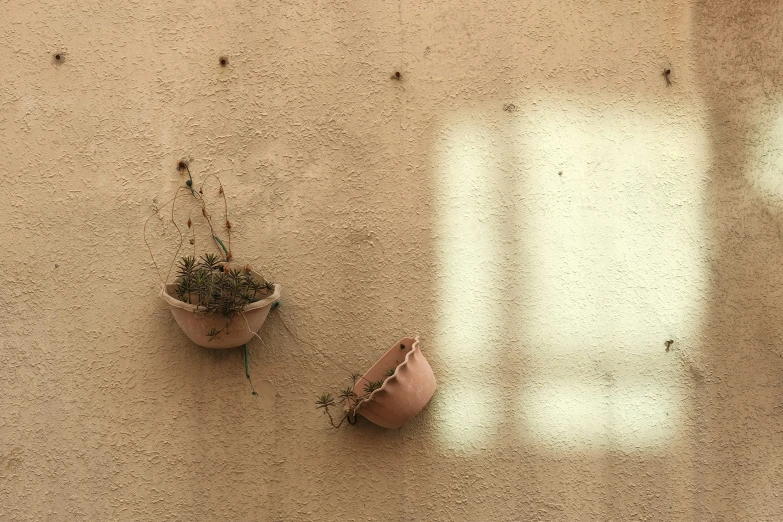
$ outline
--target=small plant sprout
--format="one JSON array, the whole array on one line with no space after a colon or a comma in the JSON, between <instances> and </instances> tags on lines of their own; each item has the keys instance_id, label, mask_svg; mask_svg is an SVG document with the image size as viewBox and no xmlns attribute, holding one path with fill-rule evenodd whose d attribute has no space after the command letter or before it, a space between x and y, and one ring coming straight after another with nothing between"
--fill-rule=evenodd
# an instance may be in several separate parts
<instances>
[{"instance_id":1,"label":"small plant sprout","mask_svg":"<svg viewBox=\"0 0 783 522\"><path fill-rule=\"evenodd\" d=\"M365 393L370 394L376 390L381 388L383 384L383 381L379 380L377 381L372 381L365 384L364 389Z\"/></svg>"},{"instance_id":2,"label":"small plant sprout","mask_svg":"<svg viewBox=\"0 0 783 522\"><path fill-rule=\"evenodd\" d=\"M328 418L330 424L333 428L337 429L347 420L349 424L356 424L356 410L361 403L369 399L373 392L381 388L386 381L394 375L397 367L386 370L384 379L375 381L368 381L357 373L353 373L349 377L351 384L341 391L338 395L338 400L334 399L331 393L324 393L318 396L316 402L316 409L322 409L324 413ZM344 407L344 412L342 417L336 424L329 408L338 406L339 405ZM366 380L363 389L364 393L360 396L355 393L354 389L358 380Z\"/></svg>"}]
</instances>

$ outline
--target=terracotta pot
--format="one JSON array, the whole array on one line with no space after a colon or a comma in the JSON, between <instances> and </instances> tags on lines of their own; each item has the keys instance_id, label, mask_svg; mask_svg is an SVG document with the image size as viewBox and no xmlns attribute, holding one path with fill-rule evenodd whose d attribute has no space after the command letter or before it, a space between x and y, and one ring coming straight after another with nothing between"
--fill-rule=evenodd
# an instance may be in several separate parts
<instances>
[{"instance_id":1,"label":"terracotta pot","mask_svg":"<svg viewBox=\"0 0 783 522\"><path fill-rule=\"evenodd\" d=\"M384 379L391 368L395 368L394 375L386 379L382 387L376 390L366 399L360 402L354 411L377 425L390 429L399 428L421 411L435 393L436 381L432 369L420 350L418 337L402 339L388 350L355 384L354 391L358 397L365 394L364 388L367 383Z\"/></svg>"},{"instance_id":2,"label":"terracotta pot","mask_svg":"<svg viewBox=\"0 0 783 522\"><path fill-rule=\"evenodd\" d=\"M196 305L185 303L174 297L175 284L171 283L163 285L160 296L168 305L177 323L190 340L201 347L216 349L225 349L239 347L250 342L265 320L273 304L280 298L281 286L274 283L274 291L269 297L245 306L241 312L232 317L227 332L223 332L212 339L206 334L211 328L220 329L225 325L224 317L213 314L207 314L197 311ZM233 268L239 268L241 265L229 264ZM261 277L258 273L252 272L254 276Z\"/></svg>"}]
</instances>

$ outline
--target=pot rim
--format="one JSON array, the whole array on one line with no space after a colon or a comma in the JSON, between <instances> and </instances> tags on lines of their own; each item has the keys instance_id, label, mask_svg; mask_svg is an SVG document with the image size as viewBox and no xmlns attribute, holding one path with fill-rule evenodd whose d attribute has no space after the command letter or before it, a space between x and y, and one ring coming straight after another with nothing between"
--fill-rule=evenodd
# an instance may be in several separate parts
<instances>
[{"instance_id":1,"label":"pot rim","mask_svg":"<svg viewBox=\"0 0 783 522\"><path fill-rule=\"evenodd\" d=\"M358 403L353 411L354 413L358 413L363 405L374 400L376 394L382 391L387 391L387 384L393 380L398 379L399 369L407 365L411 357L416 353L420 353L419 342L419 336L414 336L412 337L404 337L389 350L382 355L362 376L357 382L364 380L369 382L366 376L380 361L389 351L396 349L398 345L406 339L413 339L413 343L411 349L406 355L403 361L395 367L395 373L391 376L385 379L382 386L372 392L369 396Z\"/></svg>"}]
</instances>

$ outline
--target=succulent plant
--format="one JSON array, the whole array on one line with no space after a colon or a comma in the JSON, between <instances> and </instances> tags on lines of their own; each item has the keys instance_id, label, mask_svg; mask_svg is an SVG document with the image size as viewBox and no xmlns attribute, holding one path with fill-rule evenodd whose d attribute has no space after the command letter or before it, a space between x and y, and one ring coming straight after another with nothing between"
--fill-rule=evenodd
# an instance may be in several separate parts
<instances>
[{"instance_id":1,"label":"succulent plant","mask_svg":"<svg viewBox=\"0 0 783 522\"><path fill-rule=\"evenodd\" d=\"M366 380L357 373L350 374L349 379L352 384L348 386L338 394L338 400L334 399L331 393L323 393L317 397L316 403L316 409L323 409L325 415L327 415L330 425L335 428L339 428L347 419L349 424L356 424L355 413L358 406L364 401L368 399L373 392L381 388L387 379L391 377L395 374L396 368L390 368L385 374L384 379L373 381L367 381L364 386L364 394L358 396L354 390L358 379ZM339 405L347 405L343 416L336 424L329 408L336 407Z\"/></svg>"},{"instance_id":2,"label":"succulent plant","mask_svg":"<svg viewBox=\"0 0 783 522\"><path fill-rule=\"evenodd\" d=\"M231 268L213 254L205 254L197 261L193 255L181 258L177 266L177 276L174 293L179 300L197 306L197 313L216 314L227 319L225 326L220 329L213 328L208 332L209 338L214 338L227 329L231 318L249 304L263 299L272 294L275 285L258 276L254 276L249 267L242 269Z\"/></svg>"}]
</instances>

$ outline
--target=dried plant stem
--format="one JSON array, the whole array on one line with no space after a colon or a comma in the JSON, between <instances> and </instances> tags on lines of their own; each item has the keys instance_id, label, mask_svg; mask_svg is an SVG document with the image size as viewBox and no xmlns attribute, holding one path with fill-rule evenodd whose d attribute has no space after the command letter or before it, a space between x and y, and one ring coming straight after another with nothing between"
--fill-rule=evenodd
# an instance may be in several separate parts
<instances>
[{"instance_id":1,"label":"dried plant stem","mask_svg":"<svg viewBox=\"0 0 783 522\"><path fill-rule=\"evenodd\" d=\"M220 188L219 193L224 201L224 212L225 222L228 226L229 221L227 201L224 188L220 179L216 174L210 174L200 184L198 193L194 192L194 196L201 204L202 212L208 223L212 237L218 247L224 251L227 260L230 261L232 256L231 243L231 229L227 226L226 228L228 240L228 249L223 243L216 234L206 203L202 195L204 187L209 180L214 177Z\"/></svg>"},{"instance_id":2,"label":"dried plant stem","mask_svg":"<svg viewBox=\"0 0 783 522\"><path fill-rule=\"evenodd\" d=\"M171 217L171 222L176 229L179 237L179 242L178 247L174 255L165 279L161 276L159 268L147 239L147 227L150 220L157 215L157 211L148 217L144 224L143 233L144 242L148 249L151 259L160 279L163 283L167 282L172 269L183 243L183 236L179 227L174 220L174 209L177 197L180 197L180 192L183 187L179 187L174 196L163 204L162 207L172 204Z\"/></svg>"},{"instance_id":3,"label":"dried plant stem","mask_svg":"<svg viewBox=\"0 0 783 522\"><path fill-rule=\"evenodd\" d=\"M233 257L231 242L231 225L229 219L227 200L224 188L220 179L216 174L210 174L200 185L198 191L194 190L193 181L188 165L183 165L187 172L190 184L186 187L178 187L173 197L165 202L160 208L171 205L170 221L176 229L179 243L164 279L147 238L147 230L150 220L158 214L159 208L145 220L143 232L144 241L159 278L163 283L167 283L175 263L184 243L184 238L181 228L176 224L175 217L178 198L187 193L182 191L186 188L197 202L188 213L188 220L192 223L193 212L194 208L200 208L210 230L211 237L219 252L222 252L226 261L231 261ZM204 188L213 177L219 186L219 192L224 204L225 229L227 240L227 245L219 236L212 221L203 192ZM191 241L194 247L194 256L196 252L196 241L195 224L192 228Z\"/></svg>"}]
</instances>

